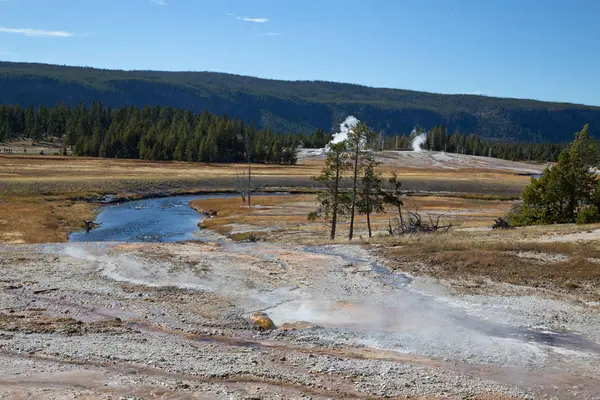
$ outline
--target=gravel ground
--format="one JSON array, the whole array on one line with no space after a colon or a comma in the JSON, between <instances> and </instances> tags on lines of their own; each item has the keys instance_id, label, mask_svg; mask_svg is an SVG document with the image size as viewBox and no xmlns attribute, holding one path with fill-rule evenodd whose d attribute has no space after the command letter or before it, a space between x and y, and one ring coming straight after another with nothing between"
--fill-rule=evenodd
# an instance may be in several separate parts
<instances>
[{"instance_id":1,"label":"gravel ground","mask_svg":"<svg viewBox=\"0 0 600 400\"><path fill-rule=\"evenodd\" d=\"M221 398L226 399L424 397L471 398L600 398L600 322L596 309L534 296L482 296L449 294L445 287L429 279L389 273L368 251L358 246L331 246L309 247L260 243L111 244L19 245L0 247L0 361L0 397L59 398ZM266 311L278 326L306 321L306 329L258 331L247 320L254 311Z\"/></svg>"}]
</instances>

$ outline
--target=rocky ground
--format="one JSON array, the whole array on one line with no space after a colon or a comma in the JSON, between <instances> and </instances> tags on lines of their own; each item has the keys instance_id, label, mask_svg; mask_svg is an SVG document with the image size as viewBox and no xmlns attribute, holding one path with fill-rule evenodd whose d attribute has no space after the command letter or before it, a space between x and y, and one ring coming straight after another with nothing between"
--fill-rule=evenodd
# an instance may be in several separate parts
<instances>
[{"instance_id":1,"label":"rocky ground","mask_svg":"<svg viewBox=\"0 0 600 400\"><path fill-rule=\"evenodd\" d=\"M453 398L476 399L545 398L600 399L600 321L597 307L537 296L491 296L451 293L444 284L425 277L413 277L402 273L360 246L306 246L259 243L236 244L221 240L217 243L11 245L0 248L1 287L0 294L0 398L223 398L232 399L311 398ZM280 329L260 332L248 320L256 310L266 312Z\"/></svg>"}]
</instances>

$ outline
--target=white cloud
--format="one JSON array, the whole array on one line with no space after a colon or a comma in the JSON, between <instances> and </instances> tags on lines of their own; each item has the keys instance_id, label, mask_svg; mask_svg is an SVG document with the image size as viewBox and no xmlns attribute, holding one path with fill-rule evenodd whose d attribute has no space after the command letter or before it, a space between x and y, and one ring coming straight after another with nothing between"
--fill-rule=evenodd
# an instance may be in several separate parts
<instances>
[{"instance_id":1,"label":"white cloud","mask_svg":"<svg viewBox=\"0 0 600 400\"><path fill-rule=\"evenodd\" d=\"M260 24L264 23L269 22L269 18L257 18L245 17L237 16L237 14L228 12L224 15L236 18L237 20L254 23L260 23ZM161 1L163 0L158 0Z\"/></svg>"},{"instance_id":2,"label":"white cloud","mask_svg":"<svg viewBox=\"0 0 600 400\"><path fill-rule=\"evenodd\" d=\"M265 33L258 33L257 36L282 36L283 34L284 33L274 32L267 32Z\"/></svg>"},{"instance_id":3,"label":"white cloud","mask_svg":"<svg viewBox=\"0 0 600 400\"><path fill-rule=\"evenodd\" d=\"M257 18L241 17L237 17L237 19L247 22L258 23L265 23L269 21L269 19L267 18Z\"/></svg>"},{"instance_id":4,"label":"white cloud","mask_svg":"<svg viewBox=\"0 0 600 400\"><path fill-rule=\"evenodd\" d=\"M165 0L149 0L153 3L159 5L166 5L169 3Z\"/></svg>"},{"instance_id":5,"label":"white cloud","mask_svg":"<svg viewBox=\"0 0 600 400\"><path fill-rule=\"evenodd\" d=\"M52 31L36 29L28 28L14 28L0 27L0 33L9 33L20 34L31 37L71 37L75 36L73 33L64 31Z\"/></svg>"}]
</instances>

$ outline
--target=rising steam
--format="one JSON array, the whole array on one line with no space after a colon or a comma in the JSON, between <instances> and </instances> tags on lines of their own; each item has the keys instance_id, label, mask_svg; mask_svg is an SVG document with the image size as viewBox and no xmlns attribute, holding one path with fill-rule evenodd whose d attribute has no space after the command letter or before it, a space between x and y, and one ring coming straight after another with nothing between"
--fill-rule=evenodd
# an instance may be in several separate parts
<instances>
[{"instance_id":1,"label":"rising steam","mask_svg":"<svg viewBox=\"0 0 600 400\"><path fill-rule=\"evenodd\" d=\"M424 132L418 135L412 140L411 145L414 152L420 152L423 150L422 147L425 143L427 139L427 132ZM413 129L412 134L416 134L416 130Z\"/></svg>"},{"instance_id":2,"label":"rising steam","mask_svg":"<svg viewBox=\"0 0 600 400\"><path fill-rule=\"evenodd\" d=\"M340 143L348 139L348 134L360 121L353 116L348 116L340 125L340 131L334 134L332 140L330 144Z\"/></svg>"},{"instance_id":3,"label":"rising steam","mask_svg":"<svg viewBox=\"0 0 600 400\"><path fill-rule=\"evenodd\" d=\"M353 116L348 116L340 125L339 132L334 133L332 140L324 148L310 149L305 149L301 147L298 148L299 157L321 156L325 155L329 150L331 144L335 144L343 142L348 139L348 134L360 121Z\"/></svg>"}]
</instances>

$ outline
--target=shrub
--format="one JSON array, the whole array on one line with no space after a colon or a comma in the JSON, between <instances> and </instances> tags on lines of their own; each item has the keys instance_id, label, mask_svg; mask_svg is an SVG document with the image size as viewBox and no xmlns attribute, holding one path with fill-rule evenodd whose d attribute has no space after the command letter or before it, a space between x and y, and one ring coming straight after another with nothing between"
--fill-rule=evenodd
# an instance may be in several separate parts
<instances>
[{"instance_id":1,"label":"shrub","mask_svg":"<svg viewBox=\"0 0 600 400\"><path fill-rule=\"evenodd\" d=\"M235 233L228 236L234 241L239 242L256 242L260 240L260 237L254 232L242 232L238 233Z\"/></svg>"},{"instance_id":2,"label":"shrub","mask_svg":"<svg viewBox=\"0 0 600 400\"><path fill-rule=\"evenodd\" d=\"M581 209L577 214L576 220L576 224L588 224L600 222L600 212L595 204L590 206L587 206Z\"/></svg>"},{"instance_id":3,"label":"shrub","mask_svg":"<svg viewBox=\"0 0 600 400\"><path fill-rule=\"evenodd\" d=\"M537 219L535 215L534 215L536 210L529 207L527 208L524 207L522 202L514 204L509 211L507 218L509 222L510 226L514 227L527 226L535 224Z\"/></svg>"}]
</instances>

